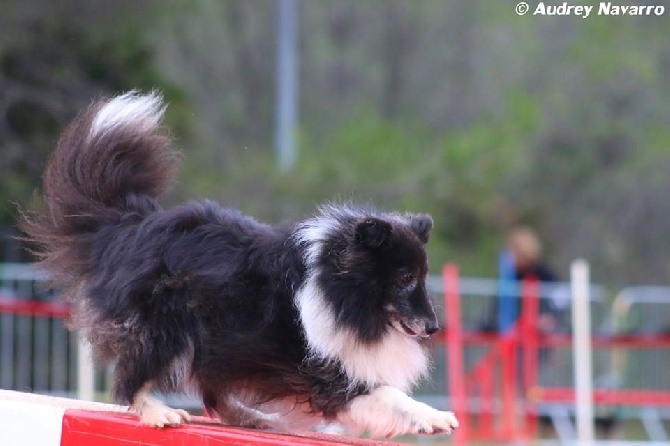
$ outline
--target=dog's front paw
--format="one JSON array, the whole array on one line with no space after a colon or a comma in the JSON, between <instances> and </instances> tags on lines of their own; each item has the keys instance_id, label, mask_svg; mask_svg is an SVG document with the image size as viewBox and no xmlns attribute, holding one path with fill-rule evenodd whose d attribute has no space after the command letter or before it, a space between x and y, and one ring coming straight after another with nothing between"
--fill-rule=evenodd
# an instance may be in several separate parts
<instances>
[{"instance_id":1,"label":"dog's front paw","mask_svg":"<svg viewBox=\"0 0 670 446\"><path fill-rule=\"evenodd\" d=\"M380 386L369 394L356 397L350 404L347 410L338 415L338 420L353 432L361 432L367 430L372 437L392 437L405 434L422 434L427 435L444 433L449 435L459 424L453 412L447 412L439 411L425 404L412 399L400 390L389 386Z\"/></svg>"},{"instance_id":2,"label":"dog's front paw","mask_svg":"<svg viewBox=\"0 0 670 446\"><path fill-rule=\"evenodd\" d=\"M449 434L460 425L453 412L449 412L439 411L428 406L423 405L411 413L411 419L410 430L406 433L427 435L436 434Z\"/></svg>"},{"instance_id":3,"label":"dog's front paw","mask_svg":"<svg viewBox=\"0 0 670 446\"><path fill-rule=\"evenodd\" d=\"M173 409L169 407L161 405L157 405L153 406L146 406L144 407L140 416L140 422L143 424L158 428L162 428L166 426L173 427L177 427L183 422L188 422L190 419L190 415L186 411L179 409Z\"/></svg>"}]
</instances>

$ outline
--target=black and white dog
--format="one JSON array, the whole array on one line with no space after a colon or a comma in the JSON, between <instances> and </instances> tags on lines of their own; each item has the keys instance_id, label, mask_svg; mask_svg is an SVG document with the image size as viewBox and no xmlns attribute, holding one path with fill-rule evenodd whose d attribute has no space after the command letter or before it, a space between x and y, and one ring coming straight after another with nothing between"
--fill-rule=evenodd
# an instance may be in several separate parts
<instances>
[{"instance_id":1,"label":"black and white dog","mask_svg":"<svg viewBox=\"0 0 670 446\"><path fill-rule=\"evenodd\" d=\"M407 433L448 433L459 424L452 413L439 411L412 399L406 393L428 370L426 339L439 328L426 288L427 262L425 248L433 222L429 216L378 212L372 208L330 204L322 207L314 217L283 227L270 226L209 201L193 202L165 210L157 202L158 197L170 187L177 171L178 158L160 124L165 107L157 94L140 95L133 92L95 103L75 119L64 132L44 174L45 203L23 216L22 227L28 239L36 243L41 263L74 306L73 324L91 343L98 359L115 362L115 397L128 402L144 424L156 426L177 425L190 418L186 412L169 408L151 395L152 390L196 392L208 410L217 413L223 423L256 428L304 430L323 420L340 423L355 433L367 431L374 436L390 436Z\"/></svg>"}]
</instances>

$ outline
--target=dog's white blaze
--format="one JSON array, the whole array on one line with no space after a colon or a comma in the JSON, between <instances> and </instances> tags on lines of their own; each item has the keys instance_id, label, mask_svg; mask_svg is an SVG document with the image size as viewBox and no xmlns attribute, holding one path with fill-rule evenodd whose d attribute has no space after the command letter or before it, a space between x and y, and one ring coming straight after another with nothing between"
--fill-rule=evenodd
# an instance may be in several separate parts
<instances>
[{"instance_id":1,"label":"dog's white blaze","mask_svg":"<svg viewBox=\"0 0 670 446\"><path fill-rule=\"evenodd\" d=\"M296 302L311 354L320 357L340 361L348 376L353 379L373 387L380 385L389 385L407 391L427 372L429 364L426 352L416 340L402 334L397 329L390 330L380 342L372 345L367 345L359 341L356 335L347 328L338 327L332 310L325 300L321 291L313 277L309 277L296 295Z\"/></svg>"},{"instance_id":2,"label":"dog's white blaze","mask_svg":"<svg viewBox=\"0 0 670 446\"><path fill-rule=\"evenodd\" d=\"M324 205L319 208L319 215L302 222L297 229L295 236L297 242L305 248L305 262L308 267L312 266L316 261L321 250L329 235L337 231L341 225L341 220L347 218L363 217L365 215L361 211L347 206Z\"/></svg>"},{"instance_id":3,"label":"dog's white blaze","mask_svg":"<svg viewBox=\"0 0 670 446\"><path fill-rule=\"evenodd\" d=\"M306 248L305 255L305 263L312 266L316 261L324 243L330 232L336 229L337 222L333 221L329 221L321 222L321 224L311 224L310 219L302 224L300 229L297 235L299 243L303 243Z\"/></svg>"},{"instance_id":4,"label":"dog's white blaze","mask_svg":"<svg viewBox=\"0 0 670 446\"><path fill-rule=\"evenodd\" d=\"M162 102L162 98L156 91L146 95L140 95L136 91L132 91L116 97L107 102L96 114L91 125L89 136L92 137L102 136L107 132L125 125L131 125L142 132L151 132L160 124L166 107Z\"/></svg>"}]
</instances>

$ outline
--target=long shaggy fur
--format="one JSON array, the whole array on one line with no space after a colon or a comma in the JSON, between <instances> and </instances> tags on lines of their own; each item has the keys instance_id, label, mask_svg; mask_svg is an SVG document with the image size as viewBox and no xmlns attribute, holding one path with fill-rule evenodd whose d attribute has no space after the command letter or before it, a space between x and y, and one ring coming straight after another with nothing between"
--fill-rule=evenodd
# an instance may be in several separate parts
<instances>
[{"instance_id":1,"label":"long shaggy fur","mask_svg":"<svg viewBox=\"0 0 670 446\"><path fill-rule=\"evenodd\" d=\"M91 342L99 359L116 362L114 392L118 399L136 404L152 387L164 391L190 390L201 394L205 407L218 413L224 422L262 428L273 419L267 409L281 407L286 418L292 407L317 419L360 419L346 414L353 400L388 385L406 392L428 369L425 338L437 330L435 315L425 290L426 260L424 248L432 223L429 216L389 214L350 205L326 205L312 218L284 227L270 226L209 201L193 202L164 210L157 201L174 181L179 158L161 125L164 107L158 94L140 95L133 92L96 103L76 118L64 132L48 164L44 177L45 204L26 214L21 224L27 238L35 243L42 265L75 308L74 323ZM355 407L388 400L370 396ZM398 418L408 411L407 407L398 409ZM357 421L359 430L371 427Z\"/></svg>"}]
</instances>

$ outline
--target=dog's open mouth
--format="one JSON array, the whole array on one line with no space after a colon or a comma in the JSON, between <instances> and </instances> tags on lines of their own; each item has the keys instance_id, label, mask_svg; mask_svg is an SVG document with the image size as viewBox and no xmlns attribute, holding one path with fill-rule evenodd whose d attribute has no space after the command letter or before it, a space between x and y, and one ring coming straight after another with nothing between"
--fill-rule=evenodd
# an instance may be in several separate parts
<instances>
[{"instance_id":1,"label":"dog's open mouth","mask_svg":"<svg viewBox=\"0 0 670 446\"><path fill-rule=\"evenodd\" d=\"M399 331L403 334L409 337L416 338L425 338L429 336L425 331L418 331L404 321L396 315L393 315L391 318L390 323L395 329Z\"/></svg>"},{"instance_id":2,"label":"dog's open mouth","mask_svg":"<svg viewBox=\"0 0 670 446\"><path fill-rule=\"evenodd\" d=\"M415 332L409 327L401 320L398 321L401 327L407 335L415 336L418 334Z\"/></svg>"}]
</instances>

